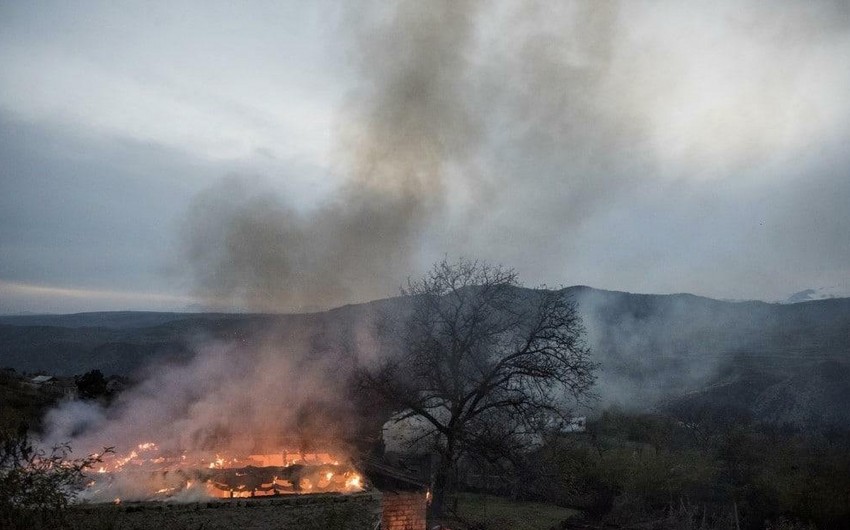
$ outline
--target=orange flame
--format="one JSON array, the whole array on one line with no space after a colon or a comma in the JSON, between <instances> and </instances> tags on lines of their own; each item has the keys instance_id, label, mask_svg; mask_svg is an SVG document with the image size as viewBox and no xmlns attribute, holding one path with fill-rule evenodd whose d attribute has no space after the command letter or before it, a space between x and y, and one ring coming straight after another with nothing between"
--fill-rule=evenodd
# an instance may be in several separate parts
<instances>
[{"instance_id":1,"label":"orange flame","mask_svg":"<svg viewBox=\"0 0 850 530\"><path fill-rule=\"evenodd\" d=\"M208 453L162 453L154 442L139 443L130 453L107 458L87 486L90 500L119 495L114 502L120 502L121 497L136 500L170 500L182 492L191 490L193 499L198 494L211 498L245 497L326 492L350 493L364 490L365 486L361 475L349 464L329 453L281 450L271 453L242 456L220 453L211 458ZM138 493L147 490L148 494Z\"/></svg>"}]
</instances>

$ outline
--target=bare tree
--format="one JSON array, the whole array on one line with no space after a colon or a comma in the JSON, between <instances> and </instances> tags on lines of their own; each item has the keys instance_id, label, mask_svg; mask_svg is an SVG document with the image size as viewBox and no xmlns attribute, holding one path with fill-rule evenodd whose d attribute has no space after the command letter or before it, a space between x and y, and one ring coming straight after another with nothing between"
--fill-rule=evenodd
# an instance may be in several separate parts
<instances>
[{"instance_id":1,"label":"bare tree","mask_svg":"<svg viewBox=\"0 0 850 530\"><path fill-rule=\"evenodd\" d=\"M412 312L403 320L397 352L382 363L379 369L364 375L367 385L404 412L397 419L416 417L428 427L426 435L439 458L434 477L432 507L435 514L442 515L448 480L462 455L492 461L511 457L523 445L527 445L530 435L567 417L568 397L579 399L587 395L594 380L594 367L583 339L584 329L574 303L559 291L521 289L515 270L462 259L456 262L440 261L421 279L409 282L402 295L412 302Z\"/></svg>"}]
</instances>

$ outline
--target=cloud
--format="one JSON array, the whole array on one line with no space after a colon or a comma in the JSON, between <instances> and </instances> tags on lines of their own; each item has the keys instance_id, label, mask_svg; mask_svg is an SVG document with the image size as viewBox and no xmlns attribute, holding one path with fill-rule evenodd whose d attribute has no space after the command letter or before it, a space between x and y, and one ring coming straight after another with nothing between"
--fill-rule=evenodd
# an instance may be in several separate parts
<instances>
[{"instance_id":1,"label":"cloud","mask_svg":"<svg viewBox=\"0 0 850 530\"><path fill-rule=\"evenodd\" d=\"M128 307L141 308L148 310L170 310L177 306L186 308L197 302L189 297L164 293L120 291L58 287L9 282L0 280L0 314L7 314L25 312L56 313L65 313L82 311L123 310Z\"/></svg>"},{"instance_id":2,"label":"cloud","mask_svg":"<svg viewBox=\"0 0 850 530\"><path fill-rule=\"evenodd\" d=\"M181 6L160 6L56 3L49 9L33 5L6 5L5 37L0 37L0 109L18 119L78 129L73 134L117 136L158 144L185 152L191 156L217 161L250 158L262 151L303 164L323 165L327 161L334 89L339 84L331 82L313 64L322 61L321 38L324 25L309 22L321 8L295 10L292 6L259 4L252 6L185 4Z\"/></svg>"},{"instance_id":3,"label":"cloud","mask_svg":"<svg viewBox=\"0 0 850 530\"><path fill-rule=\"evenodd\" d=\"M709 296L774 298L821 283L836 284L850 276L839 247L846 248L847 157L842 154L848 138L850 39L846 4L839 2L716 2L699 6L641 2L500 2L395 3L323 4L306 10L258 3L244 8L183 6L184 12L156 9L151 13L100 6L43 13L19 6L4 6L6 32L0 39L0 107L12 119L101 146L104 138L132 139L137 154L152 144L184 154L172 174L206 172L206 183L231 174L196 197L181 235L198 294L238 305L273 310L359 301L392 293L396 285L444 254L475 256L516 266L528 283L585 283L608 288L662 292L692 290ZM5 239L19 248L45 238L14 226L22 213ZM136 160L129 156L126 166L113 165L116 183L129 174ZM103 213L120 219L123 209L118 201ZM139 222L154 223L159 210L153 206ZM6 187L14 195L28 185L21 179ZM92 183L79 179L80 190L98 191ZM151 188L167 189L168 183L152 181ZM65 282L57 271L49 283ZM128 155L110 147L117 160Z\"/></svg>"}]
</instances>

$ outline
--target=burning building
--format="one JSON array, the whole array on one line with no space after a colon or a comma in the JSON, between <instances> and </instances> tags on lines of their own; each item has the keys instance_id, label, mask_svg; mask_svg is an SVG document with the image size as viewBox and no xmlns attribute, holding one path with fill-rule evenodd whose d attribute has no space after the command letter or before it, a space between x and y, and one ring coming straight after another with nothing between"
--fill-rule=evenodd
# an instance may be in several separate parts
<instances>
[{"instance_id":1,"label":"burning building","mask_svg":"<svg viewBox=\"0 0 850 530\"><path fill-rule=\"evenodd\" d=\"M92 453L109 445L115 450L103 454L101 465L91 473L74 512L82 518L93 512L113 519L116 528L160 528L197 522L205 527L288 528L283 520L298 520L298 528L310 528L309 521L346 520L346 528L372 528L383 517L384 530L423 530L427 488L383 467L363 464L359 439L362 427L347 393L346 373L339 369L341 361L328 353L314 354L291 332L284 339L276 335L253 345L206 342L188 362L158 367L106 408L94 402L66 402L47 416L48 443L69 440L75 452ZM301 345L282 352L281 344Z\"/></svg>"},{"instance_id":2,"label":"burning building","mask_svg":"<svg viewBox=\"0 0 850 530\"><path fill-rule=\"evenodd\" d=\"M283 448L272 451L244 455L234 453L209 451L187 452L162 451L154 441L138 444L130 453L106 456L102 465L92 476L81 496L83 500L92 502L127 501L174 501L275 496L294 494L321 493L353 493L363 491L365 486L363 477L345 457L322 451L295 450Z\"/></svg>"},{"instance_id":3,"label":"burning building","mask_svg":"<svg viewBox=\"0 0 850 530\"><path fill-rule=\"evenodd\" d=\"M425 485L387 466L374 462L366 463L364 475L351 463L328 453L285 450L239 457L232 455L164 455L152 441L139 445L127 455L112 455L93 475L82 496L84 502L71 513L78 519L95 516L108 519L115 528L159 528L177 525L199 524L206 528L230 528L236 526L246 528L316 528L375 529L379 523L382 530L425 530L428 493Z\"/></svg>"}]
</instances>

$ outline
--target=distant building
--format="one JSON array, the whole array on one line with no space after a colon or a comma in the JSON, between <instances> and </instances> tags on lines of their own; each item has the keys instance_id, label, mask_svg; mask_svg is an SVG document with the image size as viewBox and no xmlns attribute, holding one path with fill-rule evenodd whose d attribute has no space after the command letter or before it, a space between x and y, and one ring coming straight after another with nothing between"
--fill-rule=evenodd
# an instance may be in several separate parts
<instances>
[{"instance_id":1,"label":"distant building","mask_svg":"<svg viewBox=\"0 0 850 530\"><path fill-rule=\"evenodd\" d=\"M411 455L420 454L427 454L433 451L436 439L442 436L429 421L409 410L405 410L395 415L382 426L382 439L385 449L389 453L397 453ZM577 416L565 421L551 422L549 426L540 432L530 433L516 436L524 440L524 444L530 451L543 446L547 437L586 432L587 426L586 416ZM441 421L445 420L448 413L444 407L433 407L427 412Z\"/></svg>"},{"instance_id":2,"label":"distant building","mask_svg":"<svg viewBox=\"0 0 850 530\"><path fill-rule=\"evenodd\" d=\"M569 433L586 432L586 416L573 417L567 424L565 424L560 430L561 433Z\"/></svg>"},{"instance_id":3,"label":"distant building","mask_svg":"<svg viewBox=\"0 0 850 530\"><path fill-rule=\"evenodd\" d=\"M440 436L433 425L423 417L415 414L409 409L395 415L383 425L382 434L385 450L391 453L418 454L427 454L433 450L435 438ZM445 408L436 408L429 409L429 413L443 421L447 413Z\"/></svg>"},{"instance_id":4,"label":"distant building","mask_svg":"<svg viewBox=\"0 0 850 530\"><path fill-rule=\"evenodd\" d=\"M41 375L34 377L30 380L30 384L36 387L40 387L50 383L55 379L54 376L46 375Z\"/></svg>"}]
</instances>

